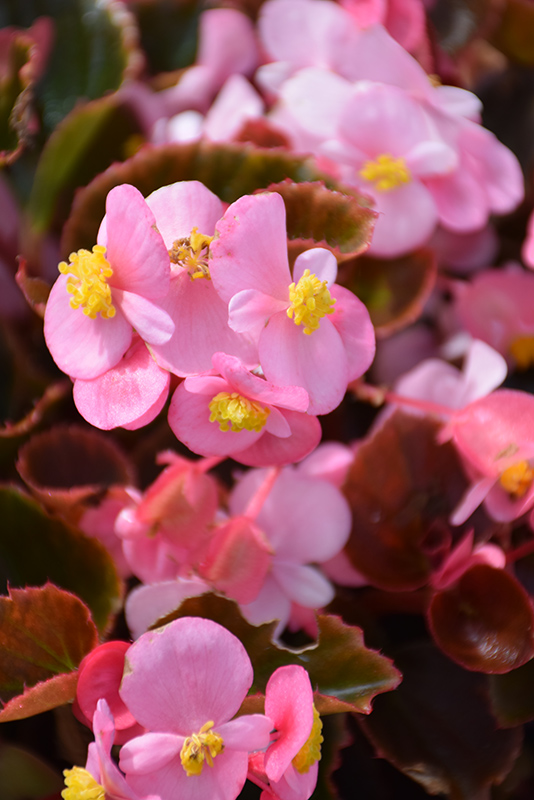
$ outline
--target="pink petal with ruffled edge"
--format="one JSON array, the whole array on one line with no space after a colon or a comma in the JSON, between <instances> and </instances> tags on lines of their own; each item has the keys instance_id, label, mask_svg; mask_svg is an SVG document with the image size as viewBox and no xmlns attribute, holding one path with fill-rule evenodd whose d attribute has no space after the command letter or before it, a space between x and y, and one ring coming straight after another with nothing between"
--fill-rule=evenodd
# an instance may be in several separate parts
<instances>
[{"instance_id":1,"label":"pink petal with ruffled edge","mask_svg":"<svg viewBox=\"0 0 534 800\"><path fill-rule=\"evenodd\" d=\"M260 362L267 379L281 386L301 386L307 391L310 399L308 412L312 414L326 414L338 406L344 397L348 382L348 369L346 353L340 336L331 321L326 317L320 321L320 327L309 335L303 333L303 326L297 326L283 311L271 318L260 339L259 346Z\"/></svg>"},{"instance_id":2,"label":"pink petal with ruffled edge","mask_svg":"<svg viewBox=\"0 0 534 800\"><path fill-rule=\"evenodd\" d=\"M74 401L80 414L93 425L103 430L109 430L116 427L144 422L146 424L157 416L166 400L170 383L170 374L159 368L142 341L138 339L121 361L113 368L97 378L89 381L79 379L75 381L73 391Z\"/></svg>"},{"instance_id":3,"label":"pink petal with ruffled edge","mask_svg":"<svg viewBox=\"0 0 534 800\"><path fill-rule=\"evenodd\" d=\"M197 731L209 720L213 720L214 728L232 718L237 712L252 683L253 673L250 660L244 647L234 635L211 620L185 617L174 621L162 628L145 633L132 645L127 655L127 664L120 691L121 697L137 720L147 728L188 736Z\"/></svg>"},{"instance_id":4,"label":"pink petal with ruffled edge","mask_svg":"<svg viewBox=\"0 0 534 800\"><path fill-rule=\"evenodd\" d=\"M227 303L237 292L247 289L254 289L278 299L285 299L288 295L288 288L291 282L287 252L286 213L283 199L278 193L265 193L252 196L244 196L230 206L216 227L219 236L211 243L210 273L216 290Z\"/></svg>"},{"instance_id":5,"label":"pink petal with ruffled edge","mask_svg":"<svg viewBox=\"0 0 534 800\"><path fill-rule=\"evenodd\" d=\"M152 299L164 296L168 290L170 277L169 255L162 238L156 227L156 222L153 214L139 191L131 185L123 184L112 189L107 195L105 225L98 235L97 242L106 246L106 257L113 270L110 286Z\"/></svg>"},{"instance_id":6,"label":"pink petal with ruffled edge","mask_svg":"<svg viewBox=\"0 0 534 800\"><path fill-rule=\"evenodd\" d=\"M271 676L267 684L265 694L265 713L273 721L275 729L279 732L280 736L267 750L264 763L267 776L272 781L278 781L309 737L313 722L313 693L308 673L303 667L296 665L289 665L277 669Z\"/></svg>"},{"instance_id":7,"label":"pink petal with ruffled edge","mask_svg":"<svg viewBox=\"0 0 534 800\"><path fill-rule=\"evenodd\" d=\"M99 314L94 320L85 315L81 308L72 309L66 287L68 275L60 275L51 290L45 311L44 326L45 340L54 360L60 369L72 377L89 380L98 377L117 364L130 345L132 337L132 327L119 308L112 319L103 319Z\"/></svg>"},{"instance_id":8,"label":"pink petal with ruffled edge","mask_svg":"<svg viewBox=\"0 0 534 800\"><path fill-rule=\"evenodd\" d=\"M168 295L160 301L160 306L173 318L175 325L174 333L168 342L153 346L152 350L158 364L180 376L194 375L212 370L212 355L220 350L239 357L250 367L256 366L258 362L257 348L252 344L250 335L241 335L230 328L228 324L228 310L227 305L216 292L210 280L200 279L192 280L187 272L183 271L172 279Z\"/></svg>"},{"instance_id":9,"label":"pink petal with ruffled edge","mask_svg":"<svg viewBox=\"0 0 534 800\"><path fill-rule=\"evenodd\" d=\"M157 227L163 238L166 247L169 251L176 239L189 237L193 228L197 228L200 233L211 236L214 232L216 223L223 215L223 205L221 200L201 183L197 181L183 181L159 188L146 198L146 202L155 216Z\"/></svg>"}]
</instances>

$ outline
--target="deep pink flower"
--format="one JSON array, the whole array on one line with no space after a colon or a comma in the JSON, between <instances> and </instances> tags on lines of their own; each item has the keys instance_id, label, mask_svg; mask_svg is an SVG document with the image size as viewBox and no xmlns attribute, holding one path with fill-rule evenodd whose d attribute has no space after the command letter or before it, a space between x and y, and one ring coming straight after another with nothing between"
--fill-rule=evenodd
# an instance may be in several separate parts
<instances>
[{"instance_id":1,"label":"deep pink flower","mask_svg":"<svg viewBox=\"0 0 534 800\"><path fill-rule=\"evenodd\" d=\"M258 344L260 363L266 378L279 386L302 386L310 397L309 414L325 414L337 407L343 398L348 382L361 376L372 362L375 348L374 330L366 307L353 293L336 284L337 262L333 254L322 248L308 250L296 259L292 277L289 270L284 202L280 195L267 193L242 197L230 206L217 226L218 237L212 242L210 268L213 282L222 299L229 303L229 324L236 331L249 333Z\"/></svg>"},{"instance_id":2,"label":"deep pink flower","mask_svg":"<svg viewBox=\"0 0 534 800\"><path fill-rule=\"evenodd\" d=\"M134 716L149 732L123 746L120 761L129 785L139 792L156 791L166 800L196 800L200 797L234 800L242 789L248 770L248 753L265 748L269 742L272 721L263 715L248 715L233 719L252 684L253 672L249 657L240 641L228 631L210 620L185 617L141 636L131 647L127 655L127 665L120 692L122 698Z\"/></svg>"},{"instance_id":3,"label":"deep pink flower","mask_svg":"<svg viewBox=\"0 0 534 800\"><path fill-rule=\"evenodd\" d=\"M125 184L110 190L106 202L106 215L101 226L93 252L82 250L70 255L70 264L60 263L61 274L53 286L47 303L44 322L44 332L47 345L59 368L72 377L88 380L95 378L117 365L131 345L133 327L143 340L150 344L162 343L170 338L174 328L172 319L154 302L168 293L170 277L169 256L162 238L155 226L155 219L139 191L132 186Z\"/></svg>"},{"instance_id":4,"label":"deep pink flower","mask_svg":"<svg viewBox=\"0 0 534 800\"><path fill-rule=\"evenodd\" d=\"M310 453L320 441L321 431L317 418L305 413L309 403L307 391L298 386L278 386L249 372L236 357L217 352L212 359L216 373L189 377L176 389L169 408L169 424L176 436L194 452L207 456L230 456L244 464L255 466L286 464L299 460Z\"/></svg>"}]
</instances>

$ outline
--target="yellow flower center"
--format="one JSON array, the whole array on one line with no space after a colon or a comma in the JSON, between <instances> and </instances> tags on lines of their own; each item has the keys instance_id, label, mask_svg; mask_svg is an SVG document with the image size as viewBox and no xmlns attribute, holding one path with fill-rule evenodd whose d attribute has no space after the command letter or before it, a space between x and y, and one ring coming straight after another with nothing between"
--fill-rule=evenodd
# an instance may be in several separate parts
<instances>
[{"instance_id":1,"label":"yellow flower center","mask_svg":"<svg viewBox=\"0 0 534 800\"><path fill-rule=\"evenodd\" d=\"M188 271L192 280L200 278L211 279L208 263L209 251L209 247L213 237L199 233L197 228L193 228L190 236L175 241L169 253L171 262L178 264Z\"/></svg>"},{"instance_id":2,"label":"yellow flower center","mask_svg":"<svg viewBox=\"0 0 534 800\"><path fill-rule=\"evenodd\" d=\"M510 354L515 361L518 369L525 370L534 364L534 336L520 336L513 340L509 348Z\"/></svg>"},{"instance_id":3,"label":"yellow flower center","mask_svg":"<svg viewBox=\"0 0 534 800\"><path fill-rule=\"evenodd\" d=\"M222 738L219 734L212 732L214 721L208 721L203 725L198 734L195 733L185 739L180 753L181 763L188 777L201 774L205 760L211 768L213 766L213 758L224 750L224 743Z\"/></svg>"},{"instance_id":4,"label":"yellow flower center","mask_svg":"<svg viewBox=\"0 0 534 800\"><path fill-rule=\"evenodd\" d=\"M385 192L396 188L411 181L411 173L405 161L402 157L395 159L388 153L379 155L373 162L372 160L366 161L359 173L364 179L374 183L376 190Z\"/></svg>"},{"instance_id":5,"label":"yellow flower center","mask_svg":"<svg viewBox=\"0 0 534 800\"><path fill-rule=\"evenodd\" d=\"M208 405L211 413L209 418L210 422L218 422L221 431L226 432L230 430L237 432L244 429L259 432L264 426L270 413L270 408L244 397L237 393L219 392Z\"/></svg>"},{"instance_id":6,"label":"yellow flower center","mask_svg":"<svg viewBox=\"0 0 534 800\"><path fill-rule=\"evenodd\" d=\"M103 319L113 318L116 312L112 303L111 290L107 282L108 278L112 276L113 271L104 255L107 250L101 245L94 245L92 252L82 249L75 253L71 253L69 257L69 263L61 262L58 266L60 273L69 275L66 288L68 293L72 295L70 302L71 308L75 309L82 308L84 314L94 320L99 312Z\"/></svg>"},{"instance_id":7,"label":"yellow flower center","mask_svg":"<svg viewBox=\"0 0 534 800\"><path fill-rule=\"evenodd\" d=\"M503 489L516 498L521 498L530 487L534 478L534 471L526 460L522 460L504 470L500 477L500 483Z\"/></svg>"},{"instance_id":8,"label":"yellow flower center","mask_svg":"<svg viewBox=\"0 0 534 800\"><path fill-rule=\"evenodd\" d=\"M326 315L334 312L335 299L331 297L330 293L327 287L327 281L321 281L307 268L296 285L294 281L289 287L289 297L291 304L287 311L288 318L293 319L296 325L304 324L304 333L308 335L319 328L321 319Z\"/></svg>"},{"instance_id":9,"label":"yellow flower center","mask_svg":"<svg viewBox=\"0 0 534 800\"><path fill-rule=\"evenodd\" d=\"M314 716L311 732L307 740L292 761L295 768L300 774L308 772L311 766L321 758L321 745L323 741L322 730L322 722L318 712L314 706L313 710Z\"/></svg>"},{"instance_id":10,"label":"yellow flower center","mask_svg":"<svg viewBox=\"0 0 534 800\"><path fill-rule=\"evenodd\" d=\"M67 769L63 772L66 788L61 793L63 800L105 800L105 790L93 777L87 770L79 767L73 767L71 770Z\"/></svg>"}]
</instances>

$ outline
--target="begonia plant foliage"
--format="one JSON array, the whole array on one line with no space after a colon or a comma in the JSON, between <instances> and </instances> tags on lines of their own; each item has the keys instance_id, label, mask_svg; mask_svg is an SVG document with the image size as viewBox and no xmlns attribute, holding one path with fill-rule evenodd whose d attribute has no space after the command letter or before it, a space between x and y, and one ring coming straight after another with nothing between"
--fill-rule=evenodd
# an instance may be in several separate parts
<instances>
[{"instance_id":1,"label":"begonia plant foliage","mask_svg":"<svg viewBox=\"0 0 534 800\"><path fill-rule=\"evenodd\" d=\"M522 800L534 793L534 41L534 5L526 0L171 0L3 0L0 17L0 800L389 800L437 795L455 800Z\"/></svg>"}]
</instances>

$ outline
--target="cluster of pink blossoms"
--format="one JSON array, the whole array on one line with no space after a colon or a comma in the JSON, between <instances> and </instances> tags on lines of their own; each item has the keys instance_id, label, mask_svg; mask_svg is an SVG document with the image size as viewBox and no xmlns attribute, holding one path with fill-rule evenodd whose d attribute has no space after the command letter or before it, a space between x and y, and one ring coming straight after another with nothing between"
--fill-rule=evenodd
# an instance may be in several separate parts
<instances>
[{"instance_id":1,"label":"cluster of pink blossoms","mask_svg":"<svg viewBox=\"0 0 534 800\"><path fill-rule=\"evenodd\" d=\"M160 188L145 200L133 186L119 185L108 194L105 216L93 251L80 250L60 265L61 275L52 288L45 315L45 339L57 365L74 379L74 399L79 412L92 424L105 430L115 427L138 428L154 419L167 400L171 373L183 379L170 402L169 423L175 435L194 452L206 456L230 456L253 467L293 463L310 453L319 442L321 431L316 415L331 412L343 399L348 383L362 375L374 358L374 330L365 306L351 292L336 284L337 263L333 253L320 247L298 256L291 274L288 260L284 202L276 192L243 197L223 212L222 202L199 182L184 182Z\"/></svg>"},{"instance_id":2,"label":"cluster of pink blossoms","mask_svg":"<svg viewBox=\"0 0 534 800\"><path fill-rule=\"evenodd\" d=\"M78 800L82 797L111 800L193 800L199 797L235 800L248 777L263 789L263 799L308 800L315 787L322 740L322 724L313 702L313 692L307 671L297 665L281 667L272 674L265 691L265 714L238 715L254 677L250 659L239 639L216 623L206 619L185 617L142 636L131 646L112 641L92 651L80 665L76 705L85 709L96 740L89 747L86 768L75 767L65 772L64 800ZM110 756L117 730L121 732L120 770Z\"/></svg>"}]
</instances>

